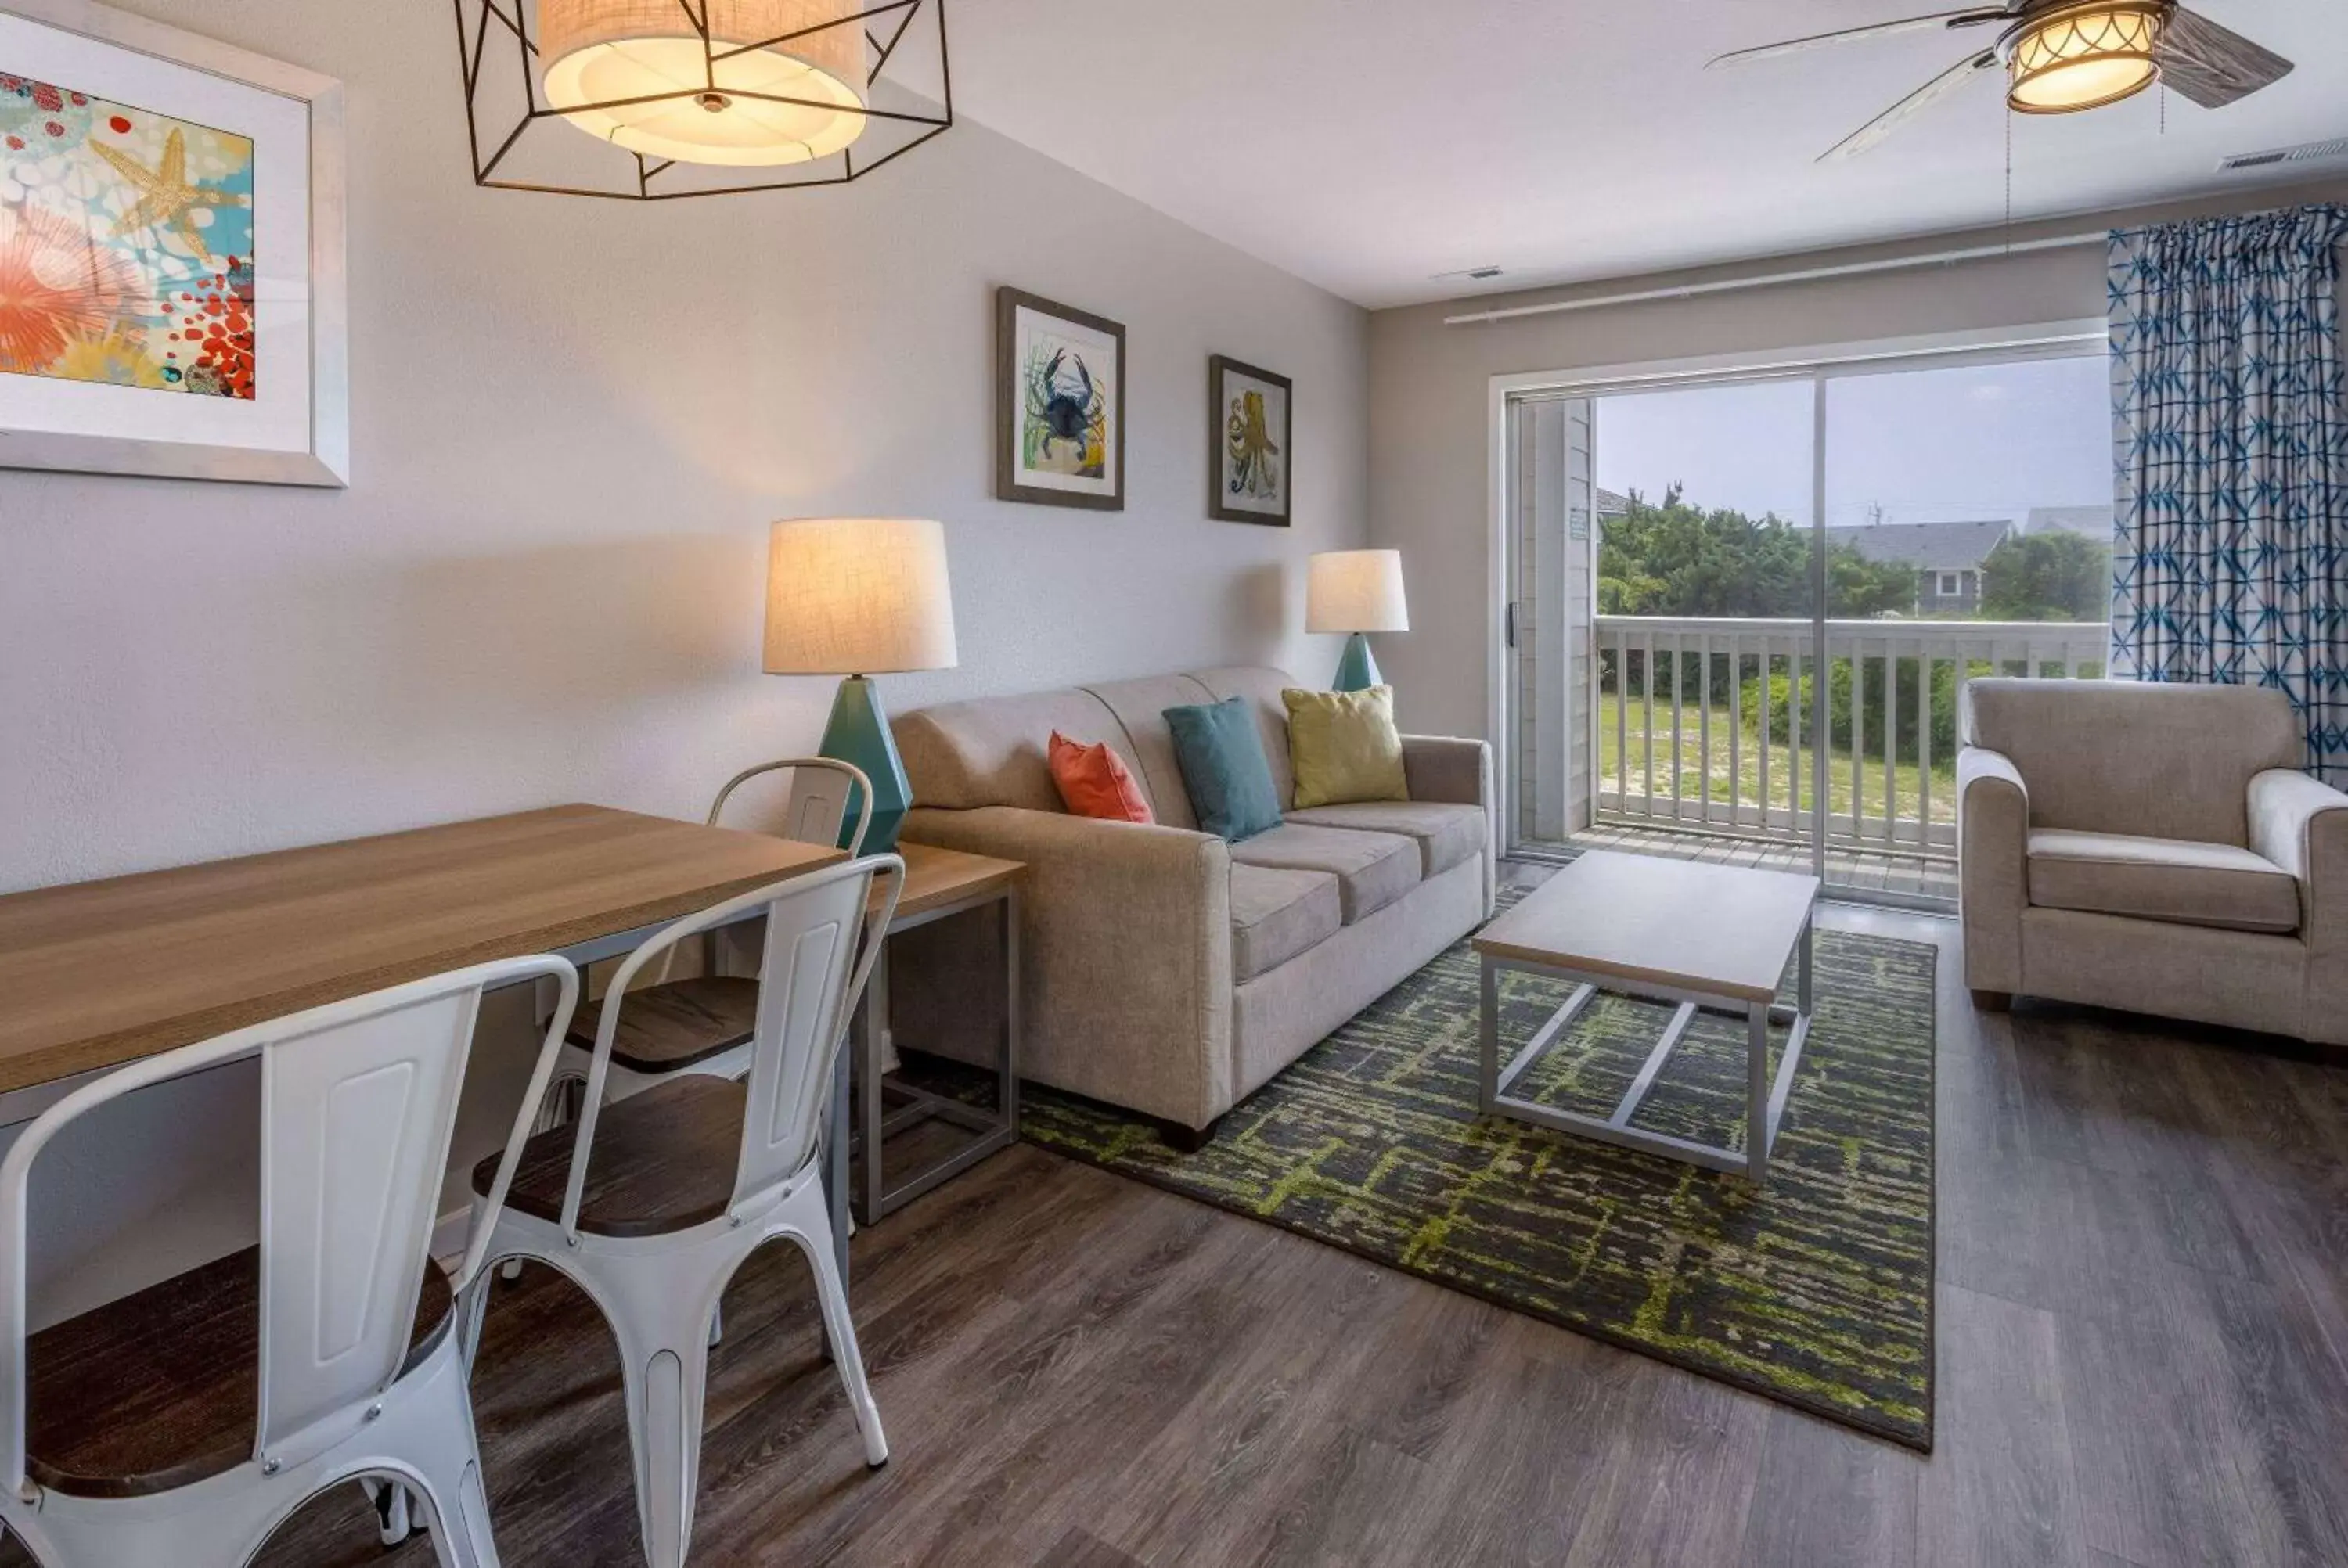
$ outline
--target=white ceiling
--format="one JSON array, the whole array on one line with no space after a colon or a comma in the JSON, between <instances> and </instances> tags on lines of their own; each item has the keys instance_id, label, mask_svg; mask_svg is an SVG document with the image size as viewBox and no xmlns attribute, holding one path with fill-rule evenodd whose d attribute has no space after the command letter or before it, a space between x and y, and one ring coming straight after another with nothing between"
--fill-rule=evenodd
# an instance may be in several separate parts
<instances>
[{"instance_id":1,"label":"white ceiling","mask_svg":"<svg viewBox=\"0 0 2348 1568\"><path fill-rule=\"evenodd\" d=\"M950 12L958 110L1230 243L1369 307L1633 273L1998 222L2005 210L2004 116L1994 77L1976 82L1873 154L1821 166L1815 156L1984 40L1993 29L1902 36L1723 72L1702 68L1718 52L1948 7L1942 0L963 0ZM2255 183L2215 169L2220 157L2348 135L2348 5L2335 0L2193 0L2198 10L2299 62L2291 77L2228 109L2209 112L2170 97L2163 135L2159 93L2082 116L2013 119L2013 208L2018 218L2106 209ZM1489 262L1508 274L1487 285L1434 275ZM2283 170L2283 179L2348 171L2343 160Z\"/></svg>"}]
</instances>

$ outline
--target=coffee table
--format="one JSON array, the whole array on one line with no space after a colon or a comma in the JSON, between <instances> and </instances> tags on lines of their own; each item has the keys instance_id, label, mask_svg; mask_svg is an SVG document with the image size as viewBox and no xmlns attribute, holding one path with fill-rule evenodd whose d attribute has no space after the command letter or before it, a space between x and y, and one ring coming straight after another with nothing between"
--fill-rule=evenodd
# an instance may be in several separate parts
<instances>
[{"instance_id":1,"label":"coffee table","mask_svg":"<svg viewBox=\"0 0 2348 1568\"><path fill-rule=\"evenodd\" d=\"M1483 928L1472 940L1481 960L1480 1083L1483 1111L1766 1182L1769 1158L1810 1025L1813 993L1812 929L1819 883L1814 876L1605 852L1588 852ZM1676 1012L1610 1117L1581 1114L1517 1097L1509 1090L1601 991L1680 1004ZM1747 1146L1739 1152L1632 1126L1631 1121L1701 1009L1742 1015L1747 1021ZM1504 1067L1500 1064L1498 981L1510 969L1576 983L1576 989ZM1797 1007L1774 1002L1788 960L1798 958ZM1767 1058L1771 1022L1792 1026L1772 1081Z\"/></svg>"}]
</instances>

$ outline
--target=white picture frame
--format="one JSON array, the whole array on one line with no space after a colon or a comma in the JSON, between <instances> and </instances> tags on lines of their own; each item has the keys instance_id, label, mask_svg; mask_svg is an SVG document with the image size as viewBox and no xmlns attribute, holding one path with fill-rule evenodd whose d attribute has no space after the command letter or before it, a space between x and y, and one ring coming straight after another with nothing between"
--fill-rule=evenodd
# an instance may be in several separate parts
<instances>
[{"instance_id":1,"label":"white picture frame","mask_svg":"<svg viewBox=\"0 0 2348 1568\"><path fill-rule=\"evenodd\" d=\"M0 0L0 74L71 86L109 104L136 105L157 117L223 128L252 140L252 344L250 398L209 397L0 368L0 467L341 488L350 482L345 91L338 80L88 0ZM271 244L272 231L302 237ZM13 188L0 169L0 193Z\"/></svg>"}]
</instances>

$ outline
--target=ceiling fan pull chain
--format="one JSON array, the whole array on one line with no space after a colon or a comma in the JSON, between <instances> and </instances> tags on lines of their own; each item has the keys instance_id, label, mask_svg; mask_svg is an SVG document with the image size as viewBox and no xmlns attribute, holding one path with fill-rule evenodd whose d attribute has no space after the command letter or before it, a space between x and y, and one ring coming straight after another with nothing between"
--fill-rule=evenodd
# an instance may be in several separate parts
<instances>
[{"instance_id":1,"label":"ceiling fan pull chain","mask_svg":"<svg viewBox=\"0 0 2348 1568\"><path fill-rule=\"evenodd\" d=\"M2008 108L2003 114L2005 136L2004 204L2004 244L2007 255L2012 254L2013 211L2013 132L2014 112Z\"/></svg>"}]
</instances>

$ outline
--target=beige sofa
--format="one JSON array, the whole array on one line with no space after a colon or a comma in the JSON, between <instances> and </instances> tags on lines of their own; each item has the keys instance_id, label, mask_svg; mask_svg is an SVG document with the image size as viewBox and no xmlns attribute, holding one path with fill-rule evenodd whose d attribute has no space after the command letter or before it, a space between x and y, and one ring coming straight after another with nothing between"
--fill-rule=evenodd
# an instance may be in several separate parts
<instances>
[{"instance_id":1,"label":"beige sofa","mask_svg":"<svg viewBox=\"0 0 2348 1568\"><path fill-rule=\"evenodd\" d=\"M1198 831L1162 711L1241 696L1253 707L1284 809L1294 799L1282 689L1301 684L1275 669L1216 670L942 706L904 715L893 726L917 803L901 827L905 840L1023 860L1023 1077L1144 1113L1195 1143L1225 1111L1489 916L1495 892L1490 753L1481 741L1405 738L1410 801L1291 811L1282 826L1234 845ZM970 1019L989 1017L989 968L973 941L942 928L892 948L899 1038L979 1059L977 1041L956 1042ZM1128 762L1159 821L1156 826L1099 821L1066 814L1045 764L1045 744L1055 729L1081 743L1107 742Z\"/></svg>"},{"instance_id":2,"label":"beige sofa","mask_svg":"<svg viewBox=\"0 0 2348 1568\"><path fill-rule=\"evenodd\" d=\"M2348 797L2301 772L2304 731L2279 692L2233 687L1996 679L1972 681L1963 691L1958 784L1962 912L1967 982L1981 1005L1998 1008L2018 993L2348 1044Z\"/></svg>"}]
</instances>

